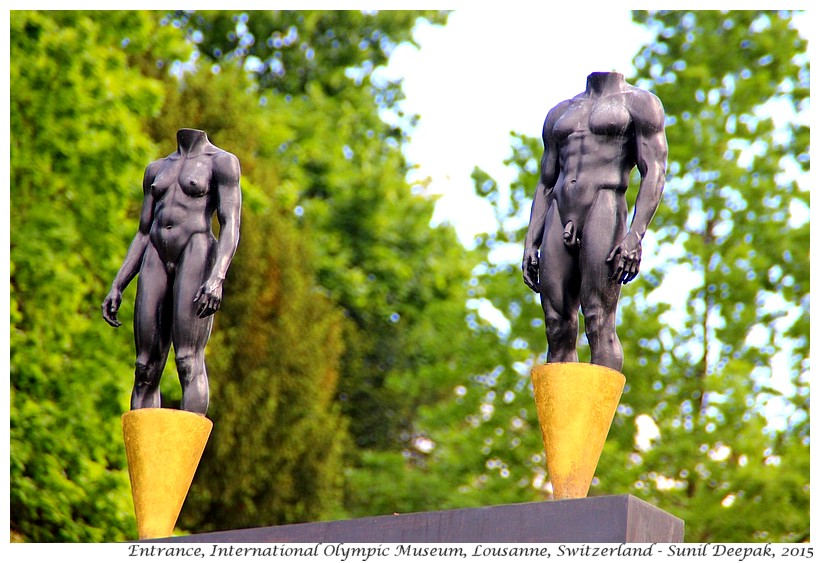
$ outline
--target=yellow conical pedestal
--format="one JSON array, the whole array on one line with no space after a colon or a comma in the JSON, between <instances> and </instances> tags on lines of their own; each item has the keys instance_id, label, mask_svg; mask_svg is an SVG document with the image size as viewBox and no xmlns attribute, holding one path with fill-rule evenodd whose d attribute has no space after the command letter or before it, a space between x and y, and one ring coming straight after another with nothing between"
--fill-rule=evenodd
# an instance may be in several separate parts
<instances>
[{"instance_id":1,"label":"yellow conical pedestal","mask_svg":"<svg viewBox=\"0 0 820 563\"><path fill-rule=\"evenodd\" d=\"M556 500L586 497L625 383L625 376L618 371L602 366L579 363L552 363L536 366L531 372L537 409L547 461L547 468Z\"/></svg>"},{"instance_id":2,"label":"yellow conical pedestal","mask_svg":"<svg viewBox=\"0 0 820 563\"><path fill-rule=\"evenodd\" d=\"M213 426L212 422L203 416L186 411L158 408L147 408L129 411L122 416L123 432L137 523L139 539L147 539L171 536L178 516Z\"/></svg>"}]
</instances>

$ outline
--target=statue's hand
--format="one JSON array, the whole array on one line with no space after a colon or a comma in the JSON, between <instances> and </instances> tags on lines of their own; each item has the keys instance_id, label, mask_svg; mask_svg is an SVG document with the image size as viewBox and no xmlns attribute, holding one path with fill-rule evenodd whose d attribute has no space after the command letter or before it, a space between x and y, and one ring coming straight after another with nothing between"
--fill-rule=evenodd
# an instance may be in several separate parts
<instances>
[{"instance_id":1,"label":"statue's hand","mask_svg":"<svg viewBox=\"0 0 820 563\"><path fill-rule=\"evenodd\" d=\"M223 282L220 280L209 279L199 288L193 301L199 303L197 314L200 318L204 318L214 313L219 309L222 299L222 288Z\"/></svg>"},{"instance_id":2,"label":"statue's hand","mask_svg":"<svg viewBox=\"0 0 820 563\"><path fill-rule=\"evenodd\" d=\"M606 261L612 269L611 279L618 283L625 284L634 279L638 274L641 260L642 248L640 237L630 232L626 236L620 244L614 247Z\"/></svg>"},{"instance_id":3,"label":"statue's hand","mask_svg":"<svg viewBox=\"0 0 820 563\"><path fill-rule=\"evenodd\" d=\"M102 304L102 317L107 323L115 328L121 326L122 323L117 319L117 314L122 301L122 294L119 290L112 288Z\"/></svg>"},{"instance_id":4,"label":"statue's hand","mask_svg":"<svg viewBox=\"0 0 820 563\"><path fill-rule=\"evenodd\" d=\"M526 285L535 292L538 293L540 292L538 277L539 279L539 257L537 248L528 248L525 251L522 263L523 278Z\"/></svg>"}]
</instances>

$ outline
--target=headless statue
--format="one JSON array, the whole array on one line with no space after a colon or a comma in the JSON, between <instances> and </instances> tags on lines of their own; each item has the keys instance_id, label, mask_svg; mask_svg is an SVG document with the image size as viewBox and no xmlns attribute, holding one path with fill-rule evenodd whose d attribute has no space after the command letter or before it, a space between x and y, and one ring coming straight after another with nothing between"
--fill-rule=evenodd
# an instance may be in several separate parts
<instances>
[{"instance_id":1,"label":"headless statue","mask_svg":"<svg viewBox=\"0 0 820 563\"><path fill-rule=\"evenodd\" d=\"M620 287L637 277L641 258L641 242L660 201L665 181L667 146L664 126L665 116L660 100L649 92L627 84L620 73L596 72L588 76L586 90L549 110L543 129L544 150L541 162L541 173L533 201L522 266L525 283L540 296L545 317L548 346L548 362L577 362L578 310L583 312L592 363L621 371L623 364L623 351L616 332L615 321ZM625 195L631 171L636 165L642 176L632 221L627 231L627 204Z\"/></svg>"},{"instance_id":2,"label":"headless statue","mask_svg":"<svg viewBox=\"0 0 820 563\"><path fill-rule=\"evenodd\" d=\"M211 332L214 314L221 304L223 283L239 242L241 198L239 161L235 156L211 144L205 132L193 129L180 129L177 133L178 148L175 152L148 165L144 173L143 188L144 196L137 233L102 305L102 317L113 327L121 326L116 316L122 300L122 292L139 273L134 314L136 357L135 381L131 398L131 409L161 407L159 384L171 344L173 344L182 393L181 409L205 415L208 407L209 391L205 360L205 347ZM218 242L211 229L211 220L215 212L220 226Z\"/></svg>"}]
</instances>

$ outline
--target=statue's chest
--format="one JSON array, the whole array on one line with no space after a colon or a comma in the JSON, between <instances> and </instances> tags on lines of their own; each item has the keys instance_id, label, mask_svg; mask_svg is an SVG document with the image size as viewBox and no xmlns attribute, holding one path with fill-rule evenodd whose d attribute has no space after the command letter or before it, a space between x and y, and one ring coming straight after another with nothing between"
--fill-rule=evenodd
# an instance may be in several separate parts
<instances>
[{"instance_id":1,"label":"statue's chest","mask_svg":"<svg viewBox=\"0 0 820 563\"><path fill-rule=\"evenodd\" d=\"M553 130L554 135L559 139L566 139L572 135L584 135L588 133L608 137L620 137L626 134L632 123L630 114L626 107L624 96L613 95L593 100L582 100L574 102L568 109L557 121Z\"/></svg>"},{"instance_id":2,"label":"statue's chest","mask_svg":"<svg viewBox=\"0 0 820 563\"><path fill-rule=\"evenodd\" d=\"M184 194L190 197L201 197L208 193L212 176L212 169L209 159L199 156L183 159L166 161L165 165L160 170L152 184L153 195L157 199L161 199L167 193L178 186Z\"/></svg>"},{"instance_id":3,"label":"statue's chest","mask_svg":"<svg viewBox=\"0 0 820 563\"><path fill-rule=\"evenodd\" d=\"M623 136L627 131L632 122L630 114L625 105L625 100L623 96L607 96L597 100L593 107L589 117L589 130L596 134L607 136Z\"/></svg>"}]
</instances>

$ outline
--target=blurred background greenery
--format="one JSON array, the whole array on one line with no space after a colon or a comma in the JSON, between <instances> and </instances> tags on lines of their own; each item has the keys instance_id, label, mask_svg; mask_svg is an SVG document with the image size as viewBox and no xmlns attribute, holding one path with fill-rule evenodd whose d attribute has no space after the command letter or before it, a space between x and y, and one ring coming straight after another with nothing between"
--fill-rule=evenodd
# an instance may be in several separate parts
<instances>
[{"instance_id":1,"label":"blurred background greenery","mask_svg":"<svg viewBox=\"0 0 820 563\"><path fill-rule=\"evenodd\" d=\"M513 134L510 164L519 171L507 198L476 162L475 191L494 207L498 226L465 248L448 225L430 226L435 203L421 184L407 182L409 167L402 153L415 117L391 127L379 117L402 99L401 83L371 78L397 44L410 40L418 18L445 26L446 12L282 11L278 12L12 11L10 17L11 240L10 245L10 532L12 541L117 542L137 537L119 421L131 388L133 285L126 294L118 332L101 321L99 308L136 228L143 166L175 150L174 133L180 126L204 129L215 144L237 155L242 163L243 213L242 238L208 350L214 430L177 527L193 532L549 499L550 489L528 376L532 363L544 361L545 341L540 306L520 279L519 264L496 259L498 248L521 243L541 149L540 140ZM633 59L637 74L626 79L659 95L667 109L670 152L666 195L653 224L661 259L625 288L618 317L628 382L590 494L633 494L686 520L686 540L695 542L807 541L809 534L809 223L794 210L808 209L808 193L795 178L809 168L809 130L795 119L779 124L767 108L808 111L810 74L805 40L791 27L791 12L635 12L654 37ZM664 279L684 271L697 280L676 312L651 296ZM163 381L164 403L177 407L180 392L172 366ZM505 319L491 324L478 313L480 303L491 303Z\"/></svg>"}]
</instances>

